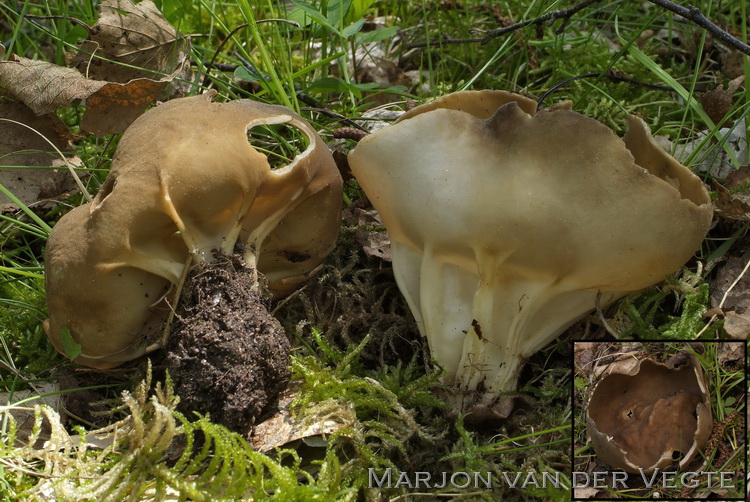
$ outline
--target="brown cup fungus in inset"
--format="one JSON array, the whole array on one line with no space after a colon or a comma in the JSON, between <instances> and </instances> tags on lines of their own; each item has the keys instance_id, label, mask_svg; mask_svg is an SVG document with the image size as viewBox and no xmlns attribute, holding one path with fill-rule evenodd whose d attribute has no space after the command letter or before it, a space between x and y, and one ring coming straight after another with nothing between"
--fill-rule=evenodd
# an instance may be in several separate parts
<instances>
[{"instance_id":1,"label":"brown cup fungus in inset","mask_svg":"<svg viewBox=\"0 0 750 502\"><path fill-rule=\"evenodd\" d=\"M627 373L614 373L603 378L593 390L587 409L587 431L599 459L615 468L631 473L645 472L650 473L657 469L662 470L679 461L679 466L682 470L693 461L699 449L705 445L711 433L713 423L709 395L703 372L697 359L693 357L685 365L674 368L646 359L641 361Z\"/></svg>"}]
</instances>

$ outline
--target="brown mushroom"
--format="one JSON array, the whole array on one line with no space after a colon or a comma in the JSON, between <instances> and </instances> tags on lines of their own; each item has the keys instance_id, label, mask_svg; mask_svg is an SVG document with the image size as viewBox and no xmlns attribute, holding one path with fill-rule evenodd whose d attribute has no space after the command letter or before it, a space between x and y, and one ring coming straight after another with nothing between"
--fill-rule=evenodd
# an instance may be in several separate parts
<instances>
[{"instance_id":1,"label":"brown mushroom","mask_svg":"<svg viewBox=\"0 0 750 502\"><path fill-rule=\"evenodd\" d=\"M215 249L231 255L238 240L244 245L244 261L268 276L269 288L277 297L289 292L314 273L333 247L338 228L342 190L342 181L328 148L309 123L288 108L245 100L214 104L214 92L199 96L172 100L149 111L133 123L120 140L108 178L92 203L74 209L58 221L49 238L46 259L46 289L50 316L44 328L55 347L64 354L64 338L69 337L82 348L76 362L98 368L113 367L156 348L174 287L188 262L210 260ZM309 141L308 147L285 166L272 170L266 157L248 142L247 132L256 126L285 124L301 131Z\"/></svg>"},{"instance_id":2,"label":"brown mushroom","mask_svg":"<svg viewBox=\"0 0 750 502\"><path fill-rule=\"evenodd\" d=\"M682 469L690 464L700 448L705 445L711 433L713 425L709 393L701 366L693 355L685 365L675 368L647 359L640 361L626 373L616 373L605 376L594 388L587 407L587 432L598 457L612 467L632 473L644 472L650 473L657 469L663 470L676 461Z\"/></svg>"}]
</instances>

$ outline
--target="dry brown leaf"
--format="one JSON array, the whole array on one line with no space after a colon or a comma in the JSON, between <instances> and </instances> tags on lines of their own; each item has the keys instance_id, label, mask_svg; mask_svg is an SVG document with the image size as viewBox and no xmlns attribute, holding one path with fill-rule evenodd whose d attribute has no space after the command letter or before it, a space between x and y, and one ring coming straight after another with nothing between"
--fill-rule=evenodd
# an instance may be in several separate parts
<instances>
[{"instance_id":1,"label":"dry brown leaf","mask_svg":"<svg viewBox=\"0 0 750 502\"><path fill-rule=\"evenodd\" d=\"M324 437L337 431L350 426L356 419L351 409L335 405L339 408L337 413L333 413L327 418L322 416L320 420L309 420L301 421L292 416L289 407L295 398L298 391L288 390L279 399L277 412L271 417L255 426L250 441L255 450L265 453L301 439L310 443L316 438Z\"/></svg>"},{"instance_id":2,"label":"dry brown leaf","mask_svg":"<svg viewBox=\"0 0 750 502\"><path fill-rule=\"evenodd\" d=\"M584 487L580 488L576 487L574 489L574 497L577 499L586 499L599 498L598 495L602 490L600 490L597 488L588 486L590 487Z\"/></svg>"},{"instance_id":3,"label":"dry brown leaf","mask_svg":"<svg viewBox=\"0 0 750 502\"><path fill-rule=\"evenodd\" d=\"M0 63L0 85L4 85L9 94L25 104L38 115L43 115L65 106L76 100L86 99L87 108L82 119L81 126L83 130L100 136L107 134L122 132L157 99L169 83L170 79L163 79L159 81L143 78L133 80L125 84L91 80L87 79L76 70L41 61L32 60L12 55L9 61Z\"/></svg>"},{"instance_id":4,"label":"dry brown leaf","mask_svg":"<svg viewBox=\"0 0 750 502\"><path fill-rule=\"evenodd\" d=\"M701 105L709 116L715 122L720 122L732 107L732 98L734 94L744 82L744 75L736 78L730 81L725 89L721 84L714 89L703 94L700 98Z\"/></svg>"},{"instance_id":5,"label":"dry brown leaf","mask_svg":"<svg viewBox=\"0 0 750 502\"><path fill-rule=\"evenodd\" d=\"M725 218L743 221L750 221L750 166L746 165L730 173L727 177L725 183L721 184L717 182L712 183L717 192L714 203L716 213Z\"/></svg>"},{"instance_id":6,"label":"dry brown leaf","mask_svg":"<svg viewBox=\"0 0 750 502\"><path fill-rule=\"evenodd\" d=\"M71 135L60 119L53 114L38 116L22 103L0 102L0 118L5 119L0 121L0 182L25 204L29 205L42 199L56 198L75 188L75 183L65 166L65 162L46 140L50 142L61 152L69 151ZM0 194L0 209L4 211L15 207L5 196ZM72 155L67 161L75 165L80 165L80 159ZM9 120L25 125L20 125Z\"/></svg>"},{"instance_id":7,"label":"dry brown leaf","mask_svg":"<svg viewBox=\"0 0 750 502\"><path fill-rule=\"evenodd\" d=\"M744 362L746 357L747 344L743 342L727 341L718 344L718 348L717 359L722 366L726 368L736 367L740 368L744 366Z\"/></svg>"},{"instance_id":8,"label":"dry brown leaf","mask_svg":"<svg viewBox=\"0 0 750 502\"><path fill-rule=\"evenodd\" d=\"M593 365L593 372L598 378L602 378L613 373L629 373L639 362L639 358L643 351L643 345L639 342L621 342L617 344L617 348L612 347L614 351L609 357L596 360ZM597 343L605 343L603 342L594 342Z\"/></svg>"},{"instance_id":9,"label":"dry brown leaf","mask_svg":"<svg viewBox=\"0 0 750 502\"><path fill-rule=\"evenodd\" d=\"M59 391L59 385L55 382L42 382L34 384L33 390L17 390L13 392L0 392L0 404L9 406L0 406L0 419L4 419L6 414L11 416L17 424L16 437L22 444L26 444L33 432L36 421L34 405L46 405L53 409L56 413L60 414L63 408L61 395ZM37 443L38 444L49 439L50 429L48 421L44 419ZM12 403L23 403L16 406Z\"/></svg>"},{"instance_id":10,"label":"dry brown leaf","mask_svg":"<svg viewBox=\"0 0 750 502\"><path fill-rule=\"evenodd\" d=\"M744 75L744 60L749 57L736 49L728 54L723 59L723 73L730 78L735 78Z\"/></svg>"},{"instance_id":11,"label":"dry brown leaf","mask_svg":"<svg viewBox=\"0 0 750 502\"><path fill-rule=\"evenodd\" d=\"M140 78L160 79L165 75L171 75L183 65L187 59L189 51L189 40L175 29L163 16L154 3L148 0L135 4L129 0L107 0L100 5L100 18L90 30L89 37L77 52L68 54L69 65L90 79L124 83Z\"/></svg>"},{"instance_id":12,"label":"dry brown leaf","mask_svg":"<svg viewBox=\"0 0 750 502\"><path fill-rule=\"evenodd\" d=\"M711 308L721 307L725 319L724 328L728 335L736 339L746 339L750 333L750 273L742 274L750 256L750 250L741 257L731 257L721 269L712 283ZM729 289L741 274L742 276L730 291ZM724 298L723 306L721 303Z\"/></svg>"},{"instance_id":13,"label":"dry brown leaf","mask_svg":"<svg viewBox=\"0 0 750 502\"><path fill-rule=\"evenodd\" d=\"M392 262L390 240L383 223L377 211L373 209L367 209L360 207L356 204L353 204L345 211L343 216L346 222L356 227L355 237L367 255L379 258L387 262Z\"/></svg>"},{"instance_id":14,"label":"dry brown leaf","mask_svg":"<svg viewBox=\"0 0 750 502\"><path fill-rule=\"evenodd\" d=\"M161 96L169 84L182 70L189 58L189 39L178 33L166 20L151 1L147 0L136 5L129 0L108 0L102 4L100 21L90 29L90 36L78 53L70 56L74 68L62 67L48 62L32 60L12 55L9 61L0 61L0 85L11 96L27 105L38 115L49 113L76 100L86 100L86 110L81 123L82 130L101 136L106 134L123 132L147 107Z\"/></svg>"},{"instance_id":15,"label":"dry brown leaf","mask_svg":"<svg viewBox=\"0 0 750 502\"><path fill-rule=\"evenodd\" d=\"M727 334L736 339L746 339L750 333L750 313L739 313L735 311L729 311L724 313L725 321L723 327Z\"/></svg>"},{"instance_id":16,"label":"dry brown leaf","mask_svg":"<svg viewBox=\"0 0 750 502\"><path fill-rule=\"evenodd\" d=\"M602 342L574 342L574 363L577 371L587 372L592 370L596 357L597 353L599 353Z\"/></svg>"},{"instance_id":17,"label":"dry brown leaf","mask_svg":"<svg viewBox=\"0 0 750 502\"><path fill-rule=\"evenodd\" d=\"M86 103L87 107L81 122L82 130L101 136L112 133L124 132L131 123L145 111L148 106L158 99L169 84L168 80L155 81L147 78L133 80L125 84L117 83L108 83L87 99Z\"/></svg>"},{"instance_id":18,"label":"dry brown leaf","mask_svg":"<svg viewBox=\"0 0 750 502\"><path fill-rule=\"evenodd\" d=\"M44 115L69 104L74 100L86 98L104 86L107 82L99 82L86 79L76 70L59 66L48 62L33 60L17 56L11 55L9 60L0 62L0 84L16 99L23 102L37 115Z\"/></svg>"}]
</instances>

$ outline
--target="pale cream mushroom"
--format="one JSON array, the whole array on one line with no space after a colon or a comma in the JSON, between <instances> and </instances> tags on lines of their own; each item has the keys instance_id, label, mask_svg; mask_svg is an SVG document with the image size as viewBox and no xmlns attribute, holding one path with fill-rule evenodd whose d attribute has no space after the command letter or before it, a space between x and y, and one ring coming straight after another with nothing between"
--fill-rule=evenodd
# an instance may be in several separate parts
<instances>
[{"instance_id":1,"label":"pale cream mushroom","mask_svg":"<svg viewBox=\"0 0 750 502\"><path fill-rule=\"evenodd\" d=\"M82 350L77 362L100 369L115 366L154 349L170 307L167 302L191 255L194 261L210 260L215 249L231 255L239 239L244 246L245 263L268 275L269 288L277 297L289 292L314 273L334 246L338 229L343 183L328 148L309 123L287 108L245 100L213 104L214 92L199 96L172 100L149 111L132 124L120 140L109 176L92 203L74 209L58 222L50 236L46 256L46 289L50 316L45 331L57 349L64 353L63 337L69 336ZM248 142L247 132L253 127L283 123L304 133L310 144L287 165L272 170L267 159Z\"/></svg>"},{"instance_id":2,"label":"pale cream mushroom","mask_svg":"<svg viewBox=\"0 0 750 502\"><path fill-rule=\"evenodd\" d=\"M626 373L611 373L598 382L591 395L587 408L587 431L599 459L613 467L637 474L642 468L645 474L667 469L672 463L678 463L682 471L688 466L708 440L713 429L713 423L709 393L700 363L693 355L684 366L674 368L648 359L641 360Z\"/></svg>"},{"instance_id":3,"label":"pale cream mushroom","mask_svg":"<svg viewBox=\"0 0 750 502\"><path fill-rule=\"evenodd\" d=\"M395 278L436 360L445 370L445 381L460 388L452 398L458 406L493 401L499 393L515 389L520 364L593 308L598 294L604 307L628 293L657 283L682 266L699 247L713 217L709 196L700 179L655 144L646 125L637 116L629 119L629 131L622 140L603 124L562 107L537 111L534 101L502 91L459 92L411 110L395 123L364 138L348 156L352 171L382 218L391 239Z\"/></svg>"}]
</instances>

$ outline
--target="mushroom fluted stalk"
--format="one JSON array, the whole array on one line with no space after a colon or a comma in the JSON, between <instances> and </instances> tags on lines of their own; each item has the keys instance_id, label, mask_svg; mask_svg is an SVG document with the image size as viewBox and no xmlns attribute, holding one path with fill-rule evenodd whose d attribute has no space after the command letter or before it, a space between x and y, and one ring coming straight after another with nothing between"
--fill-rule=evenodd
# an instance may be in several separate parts
<instances>
[{"instance_id":1,"label":"mushroom fluted stalk","mask_svg":"<svg viewBox=\"0 0 750 502\"><path fill-rule=\"evenodd\" d=\"M645 122L631 115L628 132L622 140L601 123L560 106L540 111L532 100L503 91L471 91L452 94L407 112L394 124L365 137L349 154L350 168L382 218L391 240L394 274L434 358L445 370L445 381L458 387L457 404L490 403L501 392L515 389L521 363L594 308L598 294L604 307L632 291L653 285L679 269L699 247L713 219L709 196L700 179L656 145Z\"/></svg>"},{"instance_id":2,"label":"mushroom fluted stalk","mask_svg":"<svg viewBox=\"0 0 750 502\"><path fill-rule=\"evenodd\" d=\"M48 241L45 267L49 318L44 327L56 348L65 354L64 338L69 337L82 349L76 362L97 368L113 367L156 348L169 310L175 286L188 263L210 260L215 249L230 255L238 242L244 245L244 261L267 275L269 290L277 297L290 292L314 273L334 246L340 219L342 181L328 148L310 124L288 108L244 100L222 103L211 102L216 92L173 100L153 108L133 123L120 140L108 178L93 201L69 212L55 225ZM253 127L283 124L301 131L309 145L287 165L272 170L267 157L249 143L247 134Z\"/></svg>"}]
</instances>

